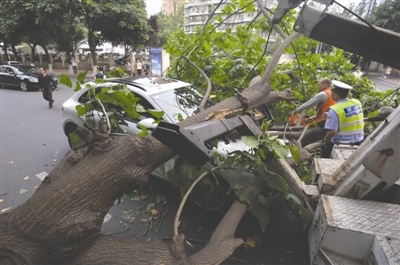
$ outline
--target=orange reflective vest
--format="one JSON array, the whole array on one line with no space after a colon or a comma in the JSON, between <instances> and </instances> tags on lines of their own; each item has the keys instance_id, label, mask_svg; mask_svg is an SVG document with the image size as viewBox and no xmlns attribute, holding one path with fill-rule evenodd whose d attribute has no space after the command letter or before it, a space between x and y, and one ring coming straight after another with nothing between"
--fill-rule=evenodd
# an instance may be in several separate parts
<instances>
[{"instance_id":1,"label":"orange reflective vest","mask_svg":"<svg viewBox=\"0 0 400 265\"><path fill-rule=\"evenodd\" d=\"M317 109L317 113L316 120L317 124L318 122L326 120L327 119L323 117L323 113L328 111L330 107L336 103L337 102L332 99L332 90L329 88L324 90L328 97L326 101L319 104L318 103Z\"/></svg>"}]
</instances>

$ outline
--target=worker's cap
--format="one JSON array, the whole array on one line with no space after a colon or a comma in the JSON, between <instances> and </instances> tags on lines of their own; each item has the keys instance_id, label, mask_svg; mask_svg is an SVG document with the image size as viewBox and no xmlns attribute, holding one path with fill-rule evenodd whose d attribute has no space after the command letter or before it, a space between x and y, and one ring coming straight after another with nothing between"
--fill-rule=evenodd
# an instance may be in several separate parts
<instances>
[{"instance_id":1,"label":"worker's cap","mask_svg":"<svg viewBox=\"0 0 400 265\"><path fill-rule=\"evenodd\" d=\"M353 87L347 84L340 81L334 80L332 80L332 89L340 89L347 90L349 91L353 89Z\"/></svg>"}]
</instances>

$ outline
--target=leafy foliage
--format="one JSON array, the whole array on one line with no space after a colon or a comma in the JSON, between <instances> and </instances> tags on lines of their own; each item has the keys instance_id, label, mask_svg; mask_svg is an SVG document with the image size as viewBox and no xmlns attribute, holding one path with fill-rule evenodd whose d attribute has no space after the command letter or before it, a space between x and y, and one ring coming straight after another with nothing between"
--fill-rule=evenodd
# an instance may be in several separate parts
<instances>
[{"instance_id":1,"label":"leafy foliage","mask_svg":"<svg viewBox=\"0 0 400 265\"><path fill-rule=\"evenodd\" d=\"M248 12L255 12L255 7L253 1L233 1L222 10L222 14L212 18L209 23L202 28L197 28L195 34L187 35L181 30L174 31L164 47L174 60L169 72L169 76L189 81L197 87L205 89L206 83L195 68L191 67L182 57L187 58L206 72L213 85L212 98L217 102L233 95L237 90L242 90L247 87L252 78L262 74L267 65L276 46L273 41L266 42L263 32L272 30L272 25L262 16L246 26L241 26L223 31L218 31L216 27L223 20L239 11ZM304 36L295 40L291 46L286 50L289 59L279 64L269 82L274 90L281 91L289 87L294 92L299 104L307 100L316 93L318 80L325 77L342 81L354 86L353 95L363 101L366 112L371 108L378 107L377 103L384 95L376 91L370 93L373 84L365 78L357 80L350 72L354 65L347 58L343 50L332 47L327 47ZM275 197L285 198L288 203L307 222L309 217L298 198L289 193L288 185L284 179L269 171L265 163L268 159L275 158L283 159L290 153L298 161L299 155L297 148L289 148L283 144L275 137L267 134L254 137L245 136L241 140L248 145L248 149L242 152L237 151L227 155L216 155L211 163L200 170L178 158L175 169L167 172L171 182L179 187L182 194L199 175L215 166L222 168L233 168L239 172L248 172L264 180L269 188L268 193L258 196L256 204L252 205L253 214L259 218L260 224L264 229L269 220L268 213L268 204L273 203ZM130 111L129 115L136 118L138 107L134 98L128 99L121 99L125 96L123 89L117 92L105 90L96 95L91 102L81 111L91 111L95 107L94 103L98 100L107 106L107 112L118 112L111 109L106 102L110 102L123 109L130 107L136 109ZM274 117L279 121L286 121L288 114L296 105L285 102L278 102L273 105ZM216 174L210 172L210 177L203 180L200 185L206 187L208 192L212 192L218 184L218 178ZM241 192L243 186L240 182L231 187L241 201L248 202ZM292 28L293 22L293 13L290 13L281 24L285 28ZM291 76L281 73L289 69L292 71ZM263 131L267 131L267 125L263 124ZM306 176L310 172L303 171ZM382 105L389 103L382 101Z\"/></svg>"},{"instance_id":2,"label":"leafy foliage","mask_svg":"<svg viewBox=\"0 0 400 265\"><path fill-rule=\"evenodd\" d=\"M377 26L397 32L400 32L400 0L387 0L381 5L377 6L367 18L368 21Z\"/></svg>"},{"instance_id":3,"label":"leafy foliage","mask_svg":"<svg viewBox=\"0 0 400 265\"><path fill-rule=\"evenodd\" d=\"M67 53L68 59L77 44L87 35L87 39L92 53L94 65L97 65L97 57L93 54L97 45L105 41L109 41L115 44L121 44L130 46L134 49L142 48L147 41L149 29L144 0L120 0L112 1L98 0L94 1L90 0L70 1L44 0L31 0L27 1L15 0L9 0L0 2L0 40L9 44L17 45L23 41L29 43L34 47L39 44L45 49L57 47L58 49Z\"/></svg>"}]
</instances>

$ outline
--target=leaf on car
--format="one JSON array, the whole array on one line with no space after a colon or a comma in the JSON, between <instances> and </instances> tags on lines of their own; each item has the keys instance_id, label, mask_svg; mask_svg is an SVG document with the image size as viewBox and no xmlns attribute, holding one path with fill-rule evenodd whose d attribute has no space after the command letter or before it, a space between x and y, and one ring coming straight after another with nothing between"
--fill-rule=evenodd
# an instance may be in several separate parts
<instances>
[{"instance_id":1,"label":"leaf on car","mask_svg":"<svg viewBox=\"0 0 400 265\"><path fill-rule=\"evenodd\" d=\"M28 180L29 178L29 176L26 176L22 179L24 180Z\"/></svg>"},{"instance_id":2,"label":"leaf on car","mask_svg":"<svg viewBox=\"0 0 400 265\"><path fill-rule=\"evenodd\" d=\"M146 218L142 218L138 221L141 223L145 223L148 222L148 219Z\"/></svg>"},{"instance_id":3,"label":"leaf on car","mask_svg":"<svg viewBox=\"0 0 400 265\"><path fill-rule=\"evenodd\" d=\"M151 109L147 109L148 114L149 113L153 116L159 119L160 119L164 116L164 112L163 111L159 111Z\"/></svg>"},{"instance_id":4,"label":"leaf on car","mask_svg":"<svg viewBox=\"0 0 400 265\"><path fill-rule=\"evenodd\" d=\"M69 76L65 74L61 74L59 79L59 83L65 85L70 88L72 88L72 82Z\"/></svg>"},{"instance_id":5,"label":"leaf on car","mask_svg":"<svg viewBox=\"0 0 400 265\"><path fill-rule=\"evenodd\" d=\"M0 199L0 203L4 202L4 199Z\"/></svg>"}]
</instances>

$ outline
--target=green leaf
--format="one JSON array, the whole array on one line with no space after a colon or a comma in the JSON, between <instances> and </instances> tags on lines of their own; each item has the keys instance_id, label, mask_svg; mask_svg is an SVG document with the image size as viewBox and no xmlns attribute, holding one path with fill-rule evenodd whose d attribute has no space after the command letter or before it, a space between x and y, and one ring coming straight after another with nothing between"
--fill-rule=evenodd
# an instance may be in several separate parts
<instances>
[{"instance_id":1,"label":"green leaf","mask_svg":"<svg viewBox=\"0 0 400 265\"><path fill-rule=\"evenodd\" d=\"M141 129L141 132L137 135L140 137L145 137L149 135L148 129L143 125L141 124L136 125Z\"/></svg>"},{"instance_id":2,"label":"green leaf","mask_svg":"<svg viewBox=\"0 0 400 265\"><path fill-rule=\"evenodd\" d=\"M159 111L150 109L147 109L147 112L150 113L150 114L158 119L160 119L164 116L164 112L163 111Z\"/></svg>"},{"instance_id":3,"label":"green leaf","mask_svg":"<svg viewBox=\"0 0 400 265\"><path fill-rule=\"evenodd\" d=\"M258 139L254 136L242 136L241 138L246 145L252 148L257 148L259 147L259 143Z\"/></svg>"},{"instance_id":4,"label":"green leaf","mask_svg":"<svg viewBox=\"0 0 400 265\"><path fill-rule=\"evenodd\" d=\"M288 147L284 145L282 145L278 142L276 142L272 145L273 147L273 151L276 157L281 159L285 159L287 156L289 152Z\"/></svg>"},{"instance_id":5,"label":"green leaf","mask_svg":"<svg viewBox=\"0 0 400 265\"><path fill-rule=\"evenodd\" d=\"M80 72L77 77L77 81L81 83L81 84L85 83L85 79L88 72L89 71L82 71L84 72Z\"/></svg>"},{"instance_id":6,"label":"green leaf","mask_svg":"<svg viewBox=\"0 0 400 265\"><path fill-rule=\"evenodd\" d=\"M71 132L68 136L69 139L72 147L74 147L82 143L83 141L83 140L79 135L74 132Z\"/></svg>"},{"instance_id":7,"label":"green leaf","mask_svg":"<svg viewBox=\"0 0 400 265\"><path fill-rule=\"evenodd\" d=\"M70 88L72 88L72 82L69 76L64 74L61 74L59 78L59 83L65 85Z\"/></svg>"},{"instance_id":8,"label":"green leaf","mask_svg":"<svg viewBox=\"0 0 400 265\"><path fill-rule=\"evenodd\" d=\"M298 147L296 146L292 146L291 148L290 146L290 151L292 156L294 159L295 163L298 163L300 161L301 157L301 155Z\"/></svg>"},{"instance_id":9,"label":"green leaf","mask_svg":"<svg viewBox=\"0 0 400 265\"><path fill-rule=\"evenodd\" d=\"M263 232L264 232L266 228L270 221L269 216L267 210L267 208L260 205L256 204L252 209L251 211L253 215L259 222L259 224Z\"/></svg>"}]
</instances>

